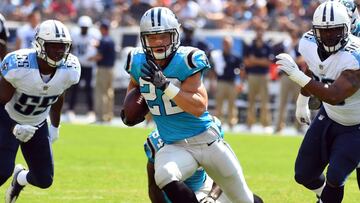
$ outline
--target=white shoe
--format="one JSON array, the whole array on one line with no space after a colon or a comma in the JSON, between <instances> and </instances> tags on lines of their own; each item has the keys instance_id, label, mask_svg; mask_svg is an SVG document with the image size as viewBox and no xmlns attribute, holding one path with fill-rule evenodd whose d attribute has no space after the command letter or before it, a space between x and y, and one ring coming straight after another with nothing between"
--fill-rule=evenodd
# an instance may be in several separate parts
<instances>
[{"instance_id":1,"label":"white shoe","mask_svg":"<svg viewBox=\"0 0 360 203\"><path fill-rule=\"evenodd\" d=\"M20 185L17 180L18 174L22 171L26 169L20 164L17 164L15 167L14 172L14 176L10 186L7 190L5 196L5 203L15 203L21 191L25 186Z\"/></svg>"}]
</instances>

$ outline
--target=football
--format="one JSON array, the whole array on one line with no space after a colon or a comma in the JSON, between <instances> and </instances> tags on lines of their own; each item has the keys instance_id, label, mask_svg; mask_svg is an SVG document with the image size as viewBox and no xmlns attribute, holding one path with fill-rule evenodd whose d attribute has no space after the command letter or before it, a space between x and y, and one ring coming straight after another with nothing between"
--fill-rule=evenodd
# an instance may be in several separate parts
<instances>
[{"instance_id":1,"label":"football","mask_svg":"<svg viewBox=\"0 0 360 203\"><path fill-rule=\"evenodd\" d=\"M131 126L135 125L141 122L145 119L145 116L149 111L148 107L144 98L141 94L139 88L135 88L129 91L124 100L122 113L122 117L123 121L126 125Z\"/></svg>"}]
</instances>

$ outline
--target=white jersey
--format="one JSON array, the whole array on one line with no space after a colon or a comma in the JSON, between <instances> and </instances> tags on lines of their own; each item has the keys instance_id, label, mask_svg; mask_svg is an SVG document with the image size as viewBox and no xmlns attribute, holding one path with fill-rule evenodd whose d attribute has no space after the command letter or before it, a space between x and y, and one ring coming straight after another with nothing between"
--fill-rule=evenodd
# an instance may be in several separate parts
<instances>
[{"instance_id":1,"label":"white jersey","mask_svg":"<svg viewBox=\"0 0 360 203\"><path fill-rule=\"evenodd\" d=\"M72 34L72 38L73 44L72 42L73 51L72 53L77 56L79 60L82 67L92 67L96 65L96 61L90 61L89 59L97 54L96 44L97 38L92 35L88 33L88 34L84 36L79 33L81 32L77 32Z\"/></svg>"},{"instance_id":2,"label":"white jersey","mask_svg":"<svg viewBox=\"0 0 360 203\"><path fill-rule=\"evenodd\" d=\"M325 61L321 61L317 53L317 44L312 32L310 31L305 33L299 43L299 52L304 58L311 71L313 72L315 80L331 85L341 74L345 70L360 70L360 39L352 35L349 36L349 41L346 46L334 54L330 55ZM351 96L347 98L342 102L336 105L331 105L325 102L323 102L324 107L329 117L336 122L346 126L356 125L360 123L360 92L359 90Z\"/></svg>"},{"instance_id":3,"label":"white jersey","mask_svg":"<svg viewBox=\"0 0 360 203\"><path fill-rule=\"evenodd\" d=\"M5 108L11 119L20 124L26 124L34 126L41 124L48 116L50 109L49 107L57 101L59 95L60 95L71 86L79 82L80 74L80 65L78 59L70 53L65 63L58 67L53 77L46 84L41 77L37 61L36 51L33 49L20 49L20 50L9 53L2 62L1 67L1 73L5 79L7 81L16 89L14 94L10 101L6 103Z\"/></svg>"}]
</instances>

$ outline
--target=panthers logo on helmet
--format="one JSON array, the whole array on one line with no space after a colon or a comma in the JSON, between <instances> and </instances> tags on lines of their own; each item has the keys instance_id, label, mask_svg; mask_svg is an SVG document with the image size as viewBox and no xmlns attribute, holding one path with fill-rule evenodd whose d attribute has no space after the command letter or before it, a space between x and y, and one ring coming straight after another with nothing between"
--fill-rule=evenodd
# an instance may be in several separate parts
<instances>
[{"instance_id":1,"label":"panthers logo on helmet","mask_svg":"<svg viewBox=\"0 0 360 203\"><path fill-rule=\"evenodd\" d=\"M177 50L180 45L180 39L179 34L180 24L176 16L170 9L163 7L154 7L145 12L143 16L140 21L140 34L141 42L144 52L149 56L155 59L165 59ZM153 50L154 47L150 47L147 42L146 35L160 34L163 33L171 33L171 44L167 46L167 47L164 53L155 53Z\"/></svg>"}]
</instances>

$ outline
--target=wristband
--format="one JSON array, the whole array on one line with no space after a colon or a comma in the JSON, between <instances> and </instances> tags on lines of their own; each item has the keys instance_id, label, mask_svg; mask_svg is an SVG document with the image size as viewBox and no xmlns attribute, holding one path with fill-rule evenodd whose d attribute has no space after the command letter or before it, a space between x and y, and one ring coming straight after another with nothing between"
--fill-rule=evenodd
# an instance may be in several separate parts
<instances>
[{"instance_id":1,"label":"wristband","mask_svg":"<svg viewBox=\"0 0 360 203\"><path fill-rule=\"evenodd\" d=\"M165 95L166 95L171 99L172 99L179 93L180 89L180 88L177 87L170 82L168 85L168 86L164 91Z\"/></svg>"},{"instance_id":2,"label":"wristband","mask_svg":"<svg viewBox=\"0 0 360 203\"><path fill-rule=\"evenodd\" d=\"M301 71L299 69L299 71L295 73L297 74L293 74L289 76L289 78L298 84L302 87L303 87L308 84L311 80L312 79Z\"/></svg>"},{"instance_id":3,"label":"wristband","mask_svg":"<svg viewBox=\"0 0 360 203\"><path fill-rule=\"evenodd\" d=\"M305 106L308 106L308 103L310 98L309 96L305 96L300 93L298 96L296 103L297 106L303 106L301 107Z\"/></svg>"}]
</instances>

